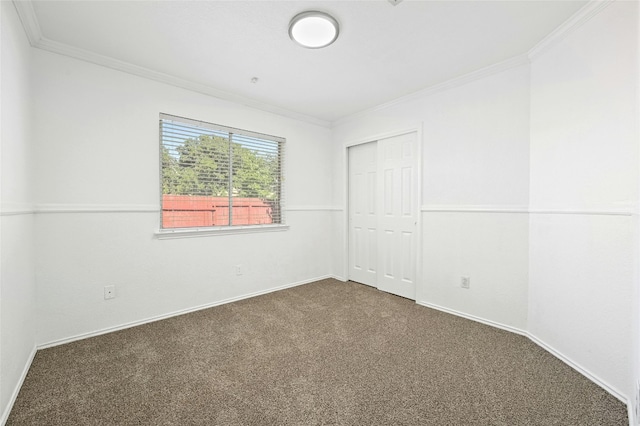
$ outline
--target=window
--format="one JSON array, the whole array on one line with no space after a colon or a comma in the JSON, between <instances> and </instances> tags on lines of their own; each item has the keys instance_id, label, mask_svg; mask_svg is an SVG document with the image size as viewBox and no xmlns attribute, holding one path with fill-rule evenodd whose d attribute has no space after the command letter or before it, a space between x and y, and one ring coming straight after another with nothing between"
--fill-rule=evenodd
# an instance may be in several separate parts
<instances>
[{"instance_id":1,"label":"window","mask_svg":"<svg viewBox=\"0 0 640 426\"><path fill-rule=\"evenodd\" d=\"M160 114L161 156L161 229L227 227L282 224L282 172L284 139L276 137L165 114Z\"/></svg>"}]
</instances>

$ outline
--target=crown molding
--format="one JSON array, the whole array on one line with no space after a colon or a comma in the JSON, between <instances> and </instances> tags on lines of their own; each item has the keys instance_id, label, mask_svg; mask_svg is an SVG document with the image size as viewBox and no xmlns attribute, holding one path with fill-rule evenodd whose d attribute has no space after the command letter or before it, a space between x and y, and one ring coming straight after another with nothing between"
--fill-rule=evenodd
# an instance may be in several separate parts
<instances>
[{"instance_id":1,"label":"crown molding","mask_svg":"<svg viewBox=\"0 0 640 426\"><path fill-rule=\"evenodd\" d=\"M50 40L42 37L34 47L50 52L59 54L127 73L158 82L243 105L263 111L294 119L327 128L331 127L330 122L306 115L237 95L203 84L191 81L136 65L65 44Z\"/></svg>"},{"instance_id":2,"label":"crown molding","mask_svg":"<svg viewBox=\"0 0 640 426\"><path fill-rule=\"evenodd\" d=\"M332 128L336 127L371 113L389 108L395 105L435 94L442 91L451 89L518 66L530 63L534 58L562 40L574 30L580 27L616 0L590 0L589 2L527 52L506 60L440 83L380 105L347 116L332 122Z\"/></svg>"},{"instance_id":3,"label":"crown molding","mask_svg":"<svg viewBox=\"0 0 640 426\"><path fill-rule=\"evenodd\" d=\"M587 22L616 0L591 0L567 20L559 26L544 38L531 49L529 50L528 55L529 60L536 58L553 46L560 42L572 32Z\"/></svg>"},{"instance_id":4,"label":"crown molding","mask_svg":"<svg viewBox=\"0 0 640 426\"><path fill-rule=\"evenodd\" d=\"M464 85L491 75L499 73L522 65L529 64L529 59L526 53L511 58L445 81L379 105L347 116L332 122L332 128L336 127L371 113L389 108L399 104L430 96L440 92Z\"/></svg>"},{"instance_id":5,"label":"crown molding","mask_svg":"<svg viewBox=\"0 0 640 426\"><path fill-rule=\"evenodd\" d=\"M32 2L28 0L14 0L14 4L17 10L30 43L35 48L70 57L155 81L239 104L266 112L298 120L326 128L331 128L331 122L300 113L221 90L214 87L156 71L107 56L102 55L48 39L42 35Z\"/></svg>"},{"instance_id":6,"label":"crown molding","mask_svg":"<svg viewBox=\"0 0 640 426\"><path fill-rule=\"evenodd\" d=\"M354 120L373 112L383 110L398 104L433 95L439 92L451 89L521 65L527 64L594 17L616 0L591 0L582 8L538 43L526 53L443 82L395 99L390 101L331 122L227 92L208 85L198 83L98 54L45 38L42 34L31 0L13 0L14 4L31 45L36 48L70 57L191 91L240 104L263 111L298 120L326 128L333 128Z\"/></svg>"},{"instance_id":7,"label":"crown molding","mask_svg":"<svg viewBox=\"0 0 640 426\"><path fill-rule=\"evenodd\" d=\"M20 0L13 0L13 2L31 46L36 47L42 38L42 34L32 2L29 0L18 1Z\"/></svg>"}]
</instances>

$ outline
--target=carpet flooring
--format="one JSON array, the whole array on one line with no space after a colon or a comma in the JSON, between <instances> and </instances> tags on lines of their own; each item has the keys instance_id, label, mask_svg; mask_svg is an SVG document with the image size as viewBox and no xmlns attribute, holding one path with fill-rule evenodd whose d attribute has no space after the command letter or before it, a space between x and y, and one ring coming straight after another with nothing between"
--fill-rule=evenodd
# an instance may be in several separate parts
<instances>
[{"instance_id":1,"label":"carpet flooring","mask_svg":"<svg viewBox=\"0 0 640 426\"><path fill-rule=\"evenodd\" d=\"M8 421L8 425L507 425L627 425L626 405L524 337L424 307L409 301L354 282L344 283L329 279L39 351L24 383Z\"/></svg>"}]
</instances>

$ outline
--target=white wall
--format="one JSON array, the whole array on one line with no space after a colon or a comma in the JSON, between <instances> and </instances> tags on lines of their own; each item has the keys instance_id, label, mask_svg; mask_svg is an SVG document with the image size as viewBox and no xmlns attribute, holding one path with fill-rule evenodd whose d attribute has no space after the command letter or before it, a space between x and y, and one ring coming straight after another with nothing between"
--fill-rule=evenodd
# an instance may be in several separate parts
<instances>
[{"instance_id":1,"label":"white wall","mask_svg":"<svg viewBox=\"0 0 640 426\"><path fill-rule=\"evenodd\" d=\"M634 270L638 262L634 240L636 219L630 215L638 200L638 39L637 2L614 2L588 22L533 60L531 82L531 179L530 206L533 212L530 223L530 290L529 330L532 334L602 380L621 396L632 395L631 367ZM628 215L599 214L627 211Z\"/></svg>"},{"instance_id":2,"label":"white wall","mask_svg":"<svg viewBox=\"0 0 640 426\"><path fill-rule=\"evenodd\" d=\"M69 58L37 50L34 54L34 89L38 96L35 102L36 195L39 211L36 227L38 298L38 343L46 344L179 311L330 275L329 238L326 231L332 221L328 207L331 200L330 130ZM159 225L159 155L158 116L160 112L182 116L284 137L287 141L285 162L288 231L167 240L159 240L153 236ZM102 298L104 285L115 285L117 298L106 301ZM236 264L243 264L244 275L235 276Z\"/></svg>"},{"instance_id":3,"label":"white wall","mask_svg":"<svg viewBox=\"0 0 640 426\"><path fill-rule=\"evenodd\" d=\"M536 55L531 64L517 67L455 87L424 92L339 122L334 129L335 182L333 203L344 204L344 144L423 124L423 212L422 279L417 288L418 302L528 332L532 338L583 371L621 399L630 398L640 367L631 365L634 352L638 355L638 289L638 215L632 215L638 204L638 2L614 2ZM344 213L335 216L334 240L341 253L331 260L336 274L346 274L344 244ZM461 274L471 276L471 290L458 288Z\"/></svg>"},{"instance_id":4,"label":"white wall","mask_svg":"<svg viewBox=\"0 0 640 426\"><path fill-rule=\"evenodd\" d=\"M344 144L365 139L371 136L421 125L423 129L422 200L422 279L418 284L416 301L474 316L517 329L527 329L528 222L526 213L529 181L529 128L529 71L527 63L444 91L419 96L339 123L334 129L334 150L336 179L334 201L338 205L345 195ZM458 287L462 275L471 277L471 289L465 290ZM338 276L344 274L344 263L335 257L333 265ZM341 238L345 230L334 232L334 238ZM346 253L340 252L341 257L346 260Z\"/></svg>"},{"instance_id":5,"label":"white wall","mask_svg":"<svg viewBox=\"0 0 640 426\"><path fill-rule=\"evenodd\" d=\"M2 89L0 298L0 408L5 410L35 343L57 342L167 314L333 274L345 277L345 143L418 126L423 128L422 223L422 278L417 290L418 302L525 331L604 382L617 395L631 396L633 385L632 353L639 362L638 315L638 215L628 215L638 203L638 5L634 2L616 2L533 61L439 92L430 92L342 121L330 130L39 50L31 52L11 3L2 2ZM287 137L288 232L157 241L159 194L157 113L164 112ZM103 301L103 285L117 285L117 299ZM460 275L472 277L469 291L458 288ZM6 214L30 209L35 199L40 214ZM34 269L37 277L37 325L34 309ZM234 265L243 263L246 274L236 277ZM29 94L36 93L32 113Z\"/></svg>"},{"instance_id":6,"label":"white wall","mask_svg":"<svg viewBox=\"0 0 640 426\"><path fill-rule=\"evenodd\" d=\"M31 179L32 156L31 145L31 94L29 81L30 71L30 47L12 2L0 2L1 26L1 74L0 91L1 113L0 156L1 160L0 185L0 383L0 424L4 421L35 350L35 309L36 303L33 246L33 223Z\"/></svg>"}]
</instances>

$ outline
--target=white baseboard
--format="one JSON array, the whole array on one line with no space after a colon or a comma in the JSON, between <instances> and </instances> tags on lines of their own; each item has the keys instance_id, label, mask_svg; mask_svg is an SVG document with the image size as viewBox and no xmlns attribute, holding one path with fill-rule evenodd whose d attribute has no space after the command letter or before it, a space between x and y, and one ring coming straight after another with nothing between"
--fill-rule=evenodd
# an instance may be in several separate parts
<instances>
[{"instance_id":1,"label":"white baseboard","mask_svg":"<svg viewBox=\"0 0 640 426\"><path fill-rule=\"evenodd\" d=\"M296 282L206 304L115 326L99 330L49 342L34 347L24 368L19 381L16 385L8 405L0 418L0 426L4 426L6 422L31 365L37 350L56 346L72 342L165 319L229 303L262 295L330 278L345 282L346 278L334 275L323 276ZM529 332L507 325L434 304L422 301L415 301L419 305L437 310L527 337L533 342L550 353L628 406L629 425L633 425L632 402L622 393L602 379Z\"/></svg>"},{"instance_id":2,"label":"white baseboard","mask_svg":"<svg viewBox=\"0 0 640 426\"><path fill-rule=\"evenodd\" d=\"M614 387L573 360L566 356L531 333L517 328L451 309L430 303L417 300L417 304L451 314L487 325L518 334L528 338L534 343L553 355L603 389L628 406L630 425L632 425L632 404L625 395Z\"/></svg>"},{"instance_id":3,"label":"white baseboard","mask_svg":"<svg viewBox=\"0 0 640 426\"><path fill-rule=\"evenodd\" d=\"M21 388L24 382L28 372L31 366L37 351L35 344L29 356L18 381L15 386L7 405L2 413L2 417L0 417L0 425L4 426L7 421L11 411L15 403Z\"/></svg>"},{"instance_id":4,"label":"white baseboard","mask_svg":"<svg viewBox=\"0 0 640 426\"><path fill-rule=\"evenodd\" d=\"M329 277L337 280L342 282L346 282L349 280L346 278L341 276L335 275L330 275Z\"/></svg>"},{"instance_id":5,"label":"white baseboard","mask_svg":"<svg viewBox=\"0 0 640 426\"><path fill-rule=\"evenodd\" d=\"M532 341L565 363L602 388L628 406L628 399L624 394L590 371L560 352L531 333L527 333L527 337Z\"/></svg>"},{"instance_id":6,"label":"white baseboard","mask_svg":"<svg viewBox=\"0 0 640 426\"><path fill-rule=\"evenodd\" d=\"M518 328L482 318L455 310L427 302L421 301L416 301L417 304L444 312L487 325L517 334L525 336L527 335L527 332Z\"/></svg>"},{"instance_id":7,"label":"white baseboard","mask_svg":"<svg viewBox=\"0 0 640 426\"><path fill-rule=\"evenodd\" d=\"M37 349L43 349L52 347L109 333L157 321L221 305L270 293L333 277L329 275L325 275L276 287L222 300L209 303L164 314L155 316L148 318L98 330L48 342L38 345Z\"/></svg>"}]
</instances>

